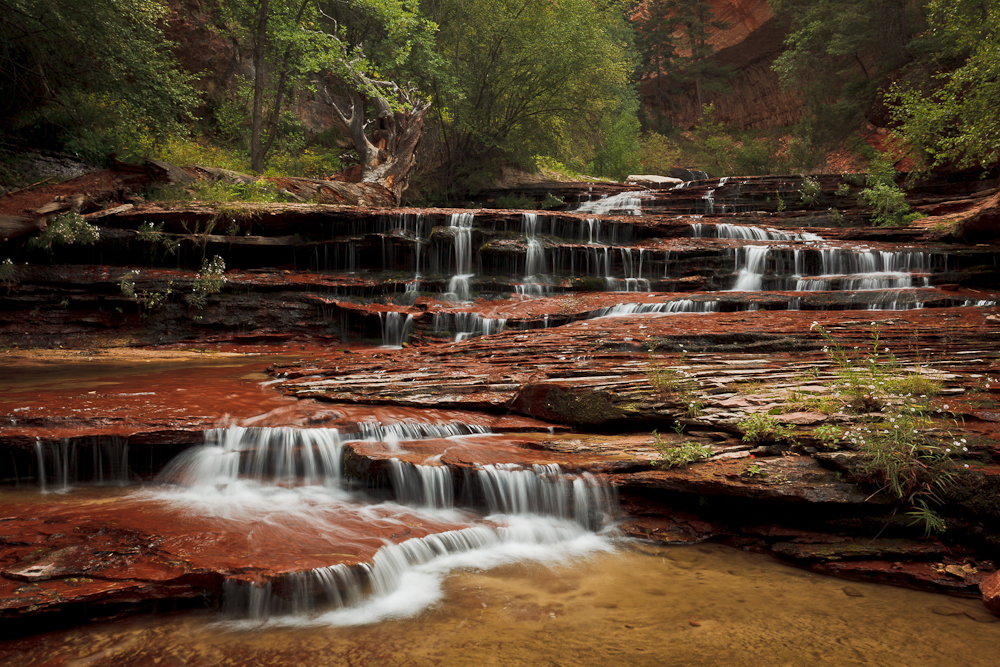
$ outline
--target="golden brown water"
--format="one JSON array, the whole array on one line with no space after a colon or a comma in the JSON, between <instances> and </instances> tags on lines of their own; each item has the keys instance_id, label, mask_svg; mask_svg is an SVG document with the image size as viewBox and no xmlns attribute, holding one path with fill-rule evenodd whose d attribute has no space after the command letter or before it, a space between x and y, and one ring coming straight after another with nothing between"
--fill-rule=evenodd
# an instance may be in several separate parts
<instances>
[{"instance_id":1,"label":"golden brown water","mask_svg":"<svg viewBox=\"0 0 1000 667\"><path fill-rule=\"evenodd\" d=\"M835 666L994 667L1000 659L1000 627L978 602L896 588L831 579L781 565L770 558L715 545L691 547L624 546L619 552L552 569L533 565L513 565L484 572L462 572L447 579L445 601L417 617L360 627L274 627L214 623L222 617L203 613L94 625L0 644L0 664L16 667L31 665L96 667L257 665L262 666L344 666L501 665L505 666L572 665L607 667L613 665L727 667Z\"/></svg>"}]
</instances>

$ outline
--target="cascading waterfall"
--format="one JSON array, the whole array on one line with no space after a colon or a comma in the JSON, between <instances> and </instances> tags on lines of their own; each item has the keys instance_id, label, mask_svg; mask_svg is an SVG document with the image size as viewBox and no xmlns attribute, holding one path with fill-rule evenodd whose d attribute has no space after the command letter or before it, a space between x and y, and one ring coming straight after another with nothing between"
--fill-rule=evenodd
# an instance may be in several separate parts
<instances>
[{"instance_id":1,"label":"cascading waterfall","mask_svg":"<svg viewBox=\"0 0 1000 667\"><path fill-rule=\"evenodd\" d=\"M495 563L526 559L547 562L613 548L610 543L595 532L613 525L617 502L613 492L590 474L568 475L557 464L537 464L528 469L517 465L479 465L464 476L462 498L471 506L486 506L489 522L381 546L370 562L349 567L337 564L251 582L239 575L224 584L224 609L231 617L294 623L352 624L416 613L441 597L441 577L455 567L488 567ZM205 446L181 454L163 473L160 479L182 487L176 492L199 495L197 502L180 496L177 501L201 511L239 520L244 503L268 522L282 523L282 512L292 512L293 523L309 526L310 517L341 513L336 508L347 499L357 507L363 498L345 495L342 476L343 444L354 439L384 440L390 432L406 438L436 438L489 432L484 427L455 423L427 424L360 422L356 433L331 429L261 428L229 427L208 432ZM390 458L389 474L396 503L405 504L410 516L445 517L451 522L475 520L468 512L456 509L456 487L451 469L441 465L418 465ZM297 505L289 502L288 495L304 493ZM173 497L162 491L156 498L168 501ZM218 494L231 488L226 501ZM257 485L237 484L242 479Z\"/></svg>"},{"instance_id":2,"label":"cascading waterfall","mask_svg":"<svg viewBox=\"0 0 1000 667\"><path fill-rule=\"evenodd\" d=\"M454 273L449 281L448 296L459 301L471 301L472 257L472 242L471 238L474 213L452 213L449 220L449 227L453 229L454 261L455 259Z\"/></svg>"},{"instance_id":3,"label":"cascading waterfall","mask_svg":"<svg viewBox=\"0 0 1000 667\"><path fill-rule=\"evenodd\" d=\"M824 241L821 236L809 232L797 233L784 232L774 229L765 229L753 226L721 223L716 225L707 225L700 223L691 223L692 237L697 238L711 238L762 241Z\"/></svg>"},{"instance_id":4,"label":"cascading waterfall","mask_svg":"<svg viewBox=\"0 0 1000 667\"><path fill-rule=\"evenodd\" d=\"M641 215L642 198L643 191L633 191L602 198L598 200L579 204L573 211L579 213L591 213L598 215L622 214L627 215Z\"/></svg>"},{"instance_id":5,"label":"cascading waterfall","mask_svg":"<svg viewBox=\"0 0 1000 667\"><path fill-rule=\"evenodd\" d=\"M408 339L411 334L414 327L412 315L395 312L379 312L379 317L381 323L383 346L389 347L400 348Z\"/></svg>"},{"instance_id":6,"label":"cascading waterfall","mask_svg":"<svg viewBox=\"0 0 1000 667\"><path fill-rule=\"evenodd\" d=\"M129 480L129 449L127 440L120 437L101 436L75 441L65 438L54 441L36 440L34 447L37 469L37 480L40 491L45 492L52 490L60 492L68 491L75 484L85 481L101 484L126 484Z\"/></svg>"},{"instance_id":7,"label":"cascading waterfall","mask_svg":"<svg viewBox=\"0 0 1000 667\"><path fill-rule=\"evenodd\" d=\"M402 504L438 509L445 509L454 507L454 495L451 470L444 466L419 465L402 462L395 458L390 461L392 479L397 501Z\"/></svg>"},{"instance_id":8,"label":"cascading waterfall","mask_svg":"<svg viewBox=\"0 0 1000 667\"><path fill-rule=\"evenodd\" d=\"M593 319L605 317L615 317L639 314L697 313L719 312L719 301L698 301L683 299L674 301L654 303L625 303L598 309L588 314L588 319Z\"/></svg>"},{"instance_id":9,"label":"cascading waterfall","mask_svg":"<svg viewBox=\"0 0 1000 667\"><path fill-rule=\"evenodd\" d=\"M435 313L432 322L432 328L435 333L448 332L453 334L453 341L458 342L474 336L489 335L501 332L506 328L508 318L492 318L484 317L477 313L463 312L455 313Z\"/></svg>"}]
</instances>

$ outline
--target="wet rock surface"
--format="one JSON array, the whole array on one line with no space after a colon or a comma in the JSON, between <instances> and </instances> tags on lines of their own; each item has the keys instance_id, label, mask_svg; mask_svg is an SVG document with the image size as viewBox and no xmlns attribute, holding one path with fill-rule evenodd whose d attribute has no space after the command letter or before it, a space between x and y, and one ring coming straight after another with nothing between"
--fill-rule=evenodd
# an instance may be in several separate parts
<instances>
[{"instance_id":1,"label":"wet rock surface","mask_svg":"<svg viewBox=\"0 0 1000 667\"><path fill-rule=\"evenodd\" d=\"M151 498L112 493L80 503L59 502L56 492L78 481L150 480L174 456L219 435L219 427L312 429L337 436L348 487L378 502L399 491L398 471L448 470L463 508L483 510L487 500L474 481L484 470L515 469L616 491L623 534L668 544L714 540L774 554L818 572L973 594L979 589L996 612L990 564L1000 553L1000 410L996 247L985 223L976 229L980 243L964 243L942 227L971 212L991 210L989 184L919 191L913 202L936 217L904 230L879 230L855 224L865 216L852 198L836 194L840 179L824 176L821 206L778 211L775 193L794 203L802 181L792 178L720 179L638 194L629 188L562 185L557 196L591 207L583 212L353 208L299 204L239 207L226 222L213 207L138 204L91 220L101 228L98 245L54 248L51 263L29 262L0 291L0 337L7 376L0 398L0 442L11 462L4 481L49 491L44 500L16 494L0 503L0 604L7 619L103 605L108 615L162 603L216 604L226 579L282 587L291 572L367 562L385 540L395 543L468 525L401 514L337 518L341 536L300 539L260 521L253 526L260 543L250 547L245 523L209 523ZM815 323L847 350L871 348L873 323L902 373L917 373L940 384L922 427L937 441L963 442L951 461L959 483L943 493L946 532L938 540L907 524L907 506L863 474L857 448L823 437L823 427L848 428L870 417L834 400L838 373ZM202 261L217 254L226 259L225 284L200 307L182 297L195 293ZM752 415L772 416L791 436L744 438ZM108 348L168 342L200 351L127 355ZM669 466L667 451L687 447L701 452L690 465ZM138 294L163 295L152 308L121 291L128 274ZM19 352L25 346L78 348L46 357ZM162 224L157 237L138 236L143 222ZM248 462L254 447L245 444L235 457ZM836 225L826 209L842 209Z\"/></svg>"}]
</instances>

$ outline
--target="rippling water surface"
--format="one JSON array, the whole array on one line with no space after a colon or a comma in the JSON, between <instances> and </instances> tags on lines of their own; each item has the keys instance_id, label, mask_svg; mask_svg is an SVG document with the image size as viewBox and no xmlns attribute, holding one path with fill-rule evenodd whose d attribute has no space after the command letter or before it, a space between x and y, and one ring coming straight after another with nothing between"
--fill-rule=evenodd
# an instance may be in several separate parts
<instances>
[{"instance_id":1,"label":"rippling water surface","mask_svg":"<svg viewBox=\"0 0 1000 667\"><path fill-rule=\"evenodd\" d=\"M716 545L670 548L621 543L615 551L549 567L534 562L502 566L483 571L465 570L446 578L443 600L414 617L357 626L238 623L203 612L88 626L0 644L0 663L7 665L76 665L124 667L130 665L275 665L657 665L740 666L819 665L996 666L1000 623L992 623L979 602L816 576L759 556Z\"/></svg>"}]
</instances>

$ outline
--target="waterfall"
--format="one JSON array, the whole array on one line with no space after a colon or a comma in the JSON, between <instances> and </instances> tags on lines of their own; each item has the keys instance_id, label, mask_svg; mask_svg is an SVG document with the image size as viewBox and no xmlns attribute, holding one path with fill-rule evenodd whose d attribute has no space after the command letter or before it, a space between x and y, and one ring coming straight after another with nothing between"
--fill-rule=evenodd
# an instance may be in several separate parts
<instances>
[{"instance_id":1,"label":"waterfall","mask_svg":"<svg viewBox=\"0 0 1000 667\"><path fill-rule=\"evenodd\" d=\"M472 269L472 243L471 236L474 213L452 213L449 219L449 227L454 230L453 240L455 259L454 273L449 282L447 295L454 299L461 301L471 301L471 291L470 280L473 276Z\"/></svg>"},{"instance_id":2,"label":"waterfall","mask_svg":"<svg viewBox=\"0 0 1000 667\"><path fill-rule=\"evenodd\" d=\"M785 232L773 229L765 229L753 226L722 223L714 225L705 225L701 223L691 223L692 237L697 238L714 238L759 241L824 241L821 236L809 232L797 233Z\"/></svg>"},{"instance_id":3,"label":"waterfall","mask_svg":"<svg viewBox=\"0 0 1000 667\"><path fill-rule=\"evenodd\" d=\"M438 509L450 508L454 506L454 496L451 470L444 466L418 465L402 462L394 458L390 462L392 479L397 501L402 504Z\"/></svg>"},{"instance_id":4,"label":"waterfall","mask_svg":"<svg viewBox=\"0 0 1000 667\"><path fill-rule=\"evenodd\" d=\"M702 313L719 312L719 301L696 301L684 299L674 301L654 303L625 303L598 309L588 314L588 319L593 319L605 317L615 317L639 314L695 313Z\"/></svg>"},{"instance_id":5,"label":"waterfall","mask_svg":"<svg viewBox=\"0 0 1000 667\"><path fill-rule=\"evenodd\" d=\"M37 467L37 480L40 491L44 493L53 490L65 493L75 484L85 480L99 484L124 484L129 481L128 442L124 437L103 436L74 440L64 438L54 441L36 440L34 447ZM85 455L89 448L90 456Z\"/></svg>"},{"instance_id":6,"label":"waterfall","mask_svg":"<svg viewBox=\"0 0 1000 667\"><path fill-rule=\"evenodd\" d=\"M454 313L435 313L432 320L432 330L437 333L446 332L452 333L455 343L473 336L489 335L501 332L506 328L508 318L492 318L484 317L477 313L462 312Z\"/></svg>"},{"instance_id":7,"label":"waterfall","mask_svg":"<svg viewBox=\"0 0 1000 667\"><path fill-rule=\"evenodd\" d=\"M738 248L737 257L738 274L736 283L732 291L759 291L762 287L764 273L769 250L768 246L745 246Z\"/></svg>"},{"instance_id":8,"label":"waterfall","mask_svg":"<svg viewBox=\"0 0 1000 667\"><path fill-rule=\"evenodd\" d=\"M641 191L632 191L618 194L610 197L605 196L598 200L579 204L573 211L580 213L591 213L597 215L621 214L626 215L641 215L642 200L639 196L645 193Z\"/></svg>"},{"instance_id":9,"label":"waterfall","mask_svg":"<svg viewBox=\"0 0 1000 667\"><path fill-rule=\"evenodd\" d=\"M403 313L391 311L392 312L379 312L379 316L381 324L383 346L389 347L400 348L408 339L413 329L413 316L409 314L404 315Z\"/></svg>"},{"instance_id":10,"label":"waterfall","mask_svg":"<svg viewBox=\"0 0 1000 667\"><path fill-rule=\"evenodd\" d=\"M484 465L479 467L475 476L480 491L485 498L491 514L539 514L571 519L588 529L598 529L610 520L615 502L609 489L597 483L595 478L586 473L572 480L565 476L557 464L543 465L536 464L530 469L524 469L515 464L502 465Z\"/></svg>"}]
</instances>

